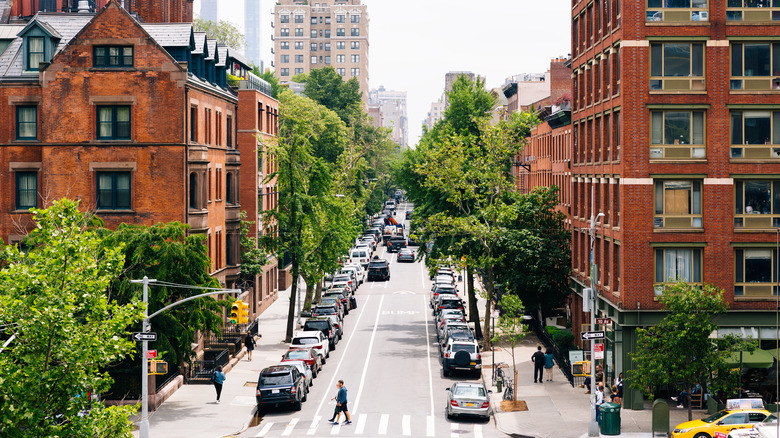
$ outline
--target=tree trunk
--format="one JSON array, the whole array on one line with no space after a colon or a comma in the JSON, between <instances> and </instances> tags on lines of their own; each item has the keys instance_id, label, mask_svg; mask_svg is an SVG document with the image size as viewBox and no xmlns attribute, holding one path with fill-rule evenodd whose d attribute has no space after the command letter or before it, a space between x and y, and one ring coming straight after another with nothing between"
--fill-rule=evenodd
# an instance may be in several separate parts
<instances>
[{"instance_id":1,"label":"tree trunk","mask_svg":"<svg viewBox=\"0 0 780 438\"><path fill-rule=\"evenodd\" d=\"M294 253L292 259L292 273L293 283L291 287L290 299L289 300L288 314L286 336L284 342L288 343L292 342L292 339L294 331L295 320L296 300L298 284L299 270L299 265L297 257Z\"/></svg>"},{"instance_id":2,"label":"tree trunk","mask_svg":"<svg viewBox=\"0 0 780 438\"><path fill-rule=\"evenodd\" d=\"M483 349L488 350L492 344L491 337L490 322L491 304L493 300L493 268L491 265L488 269L488 277L486 287L486 292L487 298L485 314L484 325L484 330Z\"/></svg>"},{"instance_id":3,"label":"tree trunk","mask_svg":"<svg viewBox=\"0 0 780 438\"><path fill-rule=\"evenodd\" d=\"M306 282L306 294L304 303L303 308L307 310L311 308L313 296L314 296L314 289L315 287L313 283L312 279L304 279Z\"/></svg>"},{"instance_id":4,"label":"tree trunk","mask_svg":"<svg viewBox=\"0 0 780 438\"><path fill-rule=\"evenodd\" d=\"M473 266L467 266L467 285L469 305L469 318L472 323L474 323L475 333L475 337L478 339L482 339L482 329L480 325L480 322L476 292L474 288L474 281ZM490 315L486 314L486 321L489 316Z\"/></svg>"},{"instance_id":5,"label":"tree trunk","mask_svg":"<svg viewBox=\"0 0 780 438\"><path fill-rule=\"evenodd\" d=\"M315 290L315 294L314 298L315 302L319 302L321 298L323 286L323 284L322 280L317 282Z\"/></svg>"}]
</instances>

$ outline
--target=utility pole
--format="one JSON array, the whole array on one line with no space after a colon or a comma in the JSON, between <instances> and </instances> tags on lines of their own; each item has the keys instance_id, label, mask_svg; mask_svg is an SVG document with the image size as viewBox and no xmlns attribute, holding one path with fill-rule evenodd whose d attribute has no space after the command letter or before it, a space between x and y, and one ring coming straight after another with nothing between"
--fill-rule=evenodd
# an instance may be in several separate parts
<instances>
[{"instance_id":1,"label":"utility pole","mask_svg":"<svg viewBox=\"0 0 780 438\"><path fill-rule=\"evenodd\" d=\"M595 206L595 189L592 185L590 228L589 230L590 238L590 296L582 298L591 300L590 307L591 307L590 318L591 330L595 330L596 324L597 300L597 293L595 289L595 284L596 266L594 258L595 230L597 221L605 216L603 212L600 212L596 215L594 210ZM588 430L588 436L593 437L599 436L599 425L596 419L596 380L595 339L590 339L591 371L591 419Z\"/></svg>"}]
</instances>

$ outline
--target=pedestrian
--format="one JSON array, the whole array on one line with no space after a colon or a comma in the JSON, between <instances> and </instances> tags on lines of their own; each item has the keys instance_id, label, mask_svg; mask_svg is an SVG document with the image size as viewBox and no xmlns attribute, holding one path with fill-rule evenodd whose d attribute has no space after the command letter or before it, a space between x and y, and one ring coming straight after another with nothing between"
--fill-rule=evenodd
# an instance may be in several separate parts
<instances>
[{"instance_id":1,"label":"pedestrian","mask_svg":"<svg viewBox=\"0 0 780 438\"><path fill-rule=\"evenodd\" d=\"M245 342L244 343L247 350L248 360L249 361L253 360L252 359L252 354L257 341L254 340L254 336L250 333L248 333L245 338Z\"/></svg>"},{"instance_id":2,"label":"pedestrian","mask_svg":"<svg viewBox=\"0 0 780 438\"><path fill-rule=\"evenodd\" d=\"M333 424L338 424L341 412L344 412L346 420L343 424L351 424L350 413L349 415L347 404L347 390L344 386L343 380L339 380L337 384L338 392L337 396L335 398L337 404L337 408L338 412L334 421Z\"/></svg>"},{"instance_id":3,"label":"pedestrian","mask_svg":"<svg viewBox=\"0 0 780 438\"><path fill-rule=\"evenodd\" d=\"M216 392L216 403L219 404L222 390L223 384L226 379L226 377L222 370L222 366L217 366L217 368L213 371L211 379L214 385Z\"/></svg>"},{"instance_id":4,"label":"pedestrian","mask_svg":"<svg viewBox=\"0 0 780 438\"><path fill-rule=\"evenodd\" d=\"M622 401L622 398L619 393L618 387L614 384L611 389L611 393L610 398L611 398L611 402L620 405Z\"/></svg>"},{"instance_id":5,"label":"pedestrian","mask_svg":"<svg viewBox=\"0 0 780 438\"><path fill-rule=\"evenodd\" d=\"M531 359L533 363L534 367L534 383L538 382L543 384L543 371L545 364L545 356L542 352L542 347L539 345L537 351L532 355Z\"/></svg>"},{"instance_id":6,"label":"pedestrian","mask_svg":"<svg viewBox=\"0 0 780 438\"><path fill-rule=\"evenodd\" d=\"M601 418L600 409L601 406L604 402L604 389L603 384L604 383L600 382L596 384L595 394L596 398L595 408L596 406L596 420L599 425Z\"/></svg>"},{"instance_id":7,"label":"pedestrian","mask_svg":"<svg viewBox=\"0 0 780 438\"><path fill-rule=\"evenodd\" d=\"M603 382L604 378L603 372L601 366L597 364L596 369L596 383ZM586 394L590 394L591 392L591 377L587 376L584 381L583 385L580 385L580 387L586 387L587 389Z\"/></svg>"},{"instance_id":8,"label":"pedestrian","mask_svg":"<svg viewBox=\"0 0 780 438\"><path fill-rule=\"evenodd\" d=\"M545 355L545 363L546 377L546 381L552 382L553 380L554 357L551 351L547 348Z\"/></svg>"},{"instance_id":9,"label":"pedestrian","mask_svg":"<svg viewBox=\"0 0 780 438\"><path fill-rule=\"evenodd\" d=\"M618 387L617 388L617 392L619 398L620 397L622 401L623 393L623 372L620 372L618 376L615 380L614 386Z\"/></svg>"}]
</instances>

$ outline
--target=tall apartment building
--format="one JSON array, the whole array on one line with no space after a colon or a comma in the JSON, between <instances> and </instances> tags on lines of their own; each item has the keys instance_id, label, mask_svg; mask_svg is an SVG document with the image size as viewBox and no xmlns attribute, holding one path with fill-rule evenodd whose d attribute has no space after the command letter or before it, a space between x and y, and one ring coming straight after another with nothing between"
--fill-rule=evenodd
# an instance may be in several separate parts
<instances>
[{"instance_id":1,"label":"tall apartment building","mask_svg":"<svg viewBox=\"0 0 780 438\"><path fill-rule=\"evenodd\" d=\"M279 0L274 8L274 61L275 73L281 84L288 84L294 75L331 65L346 80L356 77L359 83L364 102L368 102L368 90L369 20L366 6L361 4L361 0Z\"/></svg>"},{"instance_id":2,"label":"tall apartment building","mask_svg":"<svg viewBox=\"0 0 780 438\"><path fill-rule=\"evenodd\" d=\"M765 348L775 348L775 302L778 292L778 254L776 241L780 226L780 93L779 8L766 1L693 0L682 2L598 0L573 0L572 5L572 204L573 326L579 332L590 319L582 311L582 290L595 283L598 317L608 317L605 363L608 379L632 365L628 353L636 347L636 328L654 324L664 317L659 299L666 284L679 280L695 283L710 283L724 290L730 308L727 315L719 319L719 336L725 333L750 334ZM628 408L642 406L636 391L626 392L624 402ZM592 249L596 271L591 272L589 258ZM589 229L592 224L596 230L592 247ZM596 214L603 213L603 219L590 224Z\"/></svg>"},{"instance_id":3,"label":"tall apartment building","mask_svg":"<svg viewBox=\"0 0 780 438\"><path fill-rule=\"evenodd\" d=\"M443 118L443 114L445 109L444 102L443 103L444 98L443 97L431 104L431 108L427 115L426 122L425 120L428 130L432 129L435 124Z\"/></svg>"},{"instance_id":4,"label":"tall apartment building","mask_svg":"<svg viewBox=\"0 0 780 438\"><path fill-rule=\"evenodd\" d=\"M262 22L262 0L244 0L244 12L245 54L249 62L256 66L260 67L264 72L264 57L269 54L262 52L265 45L263 42L263 33L265 29Z\"/></svg>"},{"instance_id":5,"label":"tall apartment building","mask_svg":"<svg viewBox=\"0 0 780 438\"><path fill-rule=\"evenodd\" d=\"M476 81L477 77L473 72L465 71L452 71L445 74L445 82L444 93L443 97L445 110L449 105L447 95L448 92L452 91L452 86L459 76L464 75L468 77L472 81Z\"/></svg>"},{"instance_id":6,"label":"tall apartment building","mask_svg":"<svg viewBox=\"0 0 780 438\"><path fill-rule=\"evenodd\" d=\"M200 17L202 19L210 21L217 23L219 19L219 0L201 0Z\"/></svg>"},{"instance_id":7,"label":"tall apartment building","mask_svg":"<svg viewBox=\"0 0 780 438\"><path fill-rule=\"evenodd\" d=\"M404 91L398 91L386 90L383 85L378 89L372 89L369 94L369 106L378 106L381 113L381 121L379 126L391 129L391 136L394 142L403 147L408 145L408 128L407 105L407 93Z\"/></svg>"}]
</instances>

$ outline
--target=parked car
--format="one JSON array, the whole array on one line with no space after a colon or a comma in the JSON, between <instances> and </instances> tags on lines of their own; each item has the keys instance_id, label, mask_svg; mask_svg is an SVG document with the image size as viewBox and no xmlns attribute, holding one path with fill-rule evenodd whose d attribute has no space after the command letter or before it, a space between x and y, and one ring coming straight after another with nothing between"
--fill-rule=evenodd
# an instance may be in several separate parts
<instances>
[{"instance_id":1,"label":"parked car","mask_svg":"<svg viewBox=\"0 0 780 438\"><path fill-rule=\"evenodd\" d=\"M310 348L290 348L282 357L281 362L302 360L305 361L312 371L313 377L316 377L322 367L322 363L321 356L316 353Z\"/></svg>"},{"instance_id":2,"label":"parked car","mask_svg":"<svg viewBox=\"0 0 780 438\"><path fill-rule=\"evenodd\" d=\"M323 305L316 305L312 311L312 317L327 316L334 316L340 320L338 321L343 321L343 318L338 306L336 305L327 306Z\"/></svg>"},{"instance_id":3,"label":"parked car","mask_svg":"<svg viewBox=\"0 0 780 438\"><path fill-rule=\"evenodd\" d=\"M469 371L475 373L481 373L482 361L478 343L474 340L463 337L451 337L445 346L442 360L443 374L446 378L454 371Z\"/></svg>"},{"instance_id":4,"label":"parked car","mask_svg":"<svg viewBox=\"0 0 780 438\"><path fill-rule=\"evenodd\" d=\"M357 290L357 280L353 275L349 273L343 274L339 273L334 276L332 283L335 287L340 287L335 285L343 282L347 284L352 291Z\"/></svg>"},{"instance_id":5,"label":"parked car","mask_svg":"<svg viewBox=\"0 0 780 438\"><path fill-rule=\"evenodd\" d=\"M702 419L690 421L679 424L672 430L672 438L690 438L715 437L716 433L727 434L736 429L749 429L754 425L763 421L772 414L764 409L725 409Z\"/></svg>"},{"instance_id":6,"label":"parked car","mask_svg":"<svg viewBox=\"0 0 780 438\"><path fill-rule=\"evenodd\" d=\"M358 281L358 284L362 284L365 280L366 272L360 264L356 263L346 263L342 268L341 272L344 272L346 270L352 270L355 276Z\"/></svg>"},{"instance_id":7,"label":"parked car","mask_svg":"<svg viewBox=\"0 0 780 438\"><path fill-rule=\"evenodd\" d=\"M400 262L414 262L415 260L415 254L413 250L407 248L403 248L399 250L397 257L397 261Z\"/></svg>"},{"instance_id":8,"label":"parked car","mask_svg":"<svg viewBox=\"0 0 780 438\"><path fill-rule=\"evenodd\" d=\"M475 340L474 334L468 327L464 328L459 326L448 326L442 337L441 337L439 341L438 346L440 357L443 357L446 346L452 339L460 338L462 339Z\"/></svg>"},{"instance_id":9,"label":"parked car","mask_svg":"<svg viewBox=\"0 0 780 438\"><path fill-rule=\"evenodd\" d=\"M761 423L754 424L751 428L734 430L728 433L728 438L780 438L780 434L778 434L778 424L777 426L778 418L773 414L764 419Z\"/></svg>"},{"instance_id":10,"label":"parked car","mask_svg":"<svg viewBox=\"0 0 780 438\"><path fill-rule=\"evenodd\" d=\"M296 367L304 376L306 382L307 390L308 393L308 387L313 386L313 374L311 369L305 361L301 360L291 360L287 361L283 361L278 365L288 365Z\"/></svg>"},{"instance_id":11,"label":"parked car","mask_svg":"<svg viewBox=\"0 0 780 438\"><path fill-rule=\"evenodd\" d=\"M355 248L350 251L349 262L358 263L362 266L367 266L369 262L371 255L372 251L370 247L363 247L361 248Z\"/></svg>"},{"instance_id":12,"label":"parked car","mask_svg":"<svg viewBox=\"0 0 780 438\"><path fill-rule=\"evenodd\" d=\"M440 267L431 274L430 279L434 280L435 276L438 275L449 275L454 277L454 272L451 268L445 267Z\"/></svg>"},{"instance_id":13,"label":"parked car","mask_svg":"<svg viewBox=\"0 0 780 438\"><path fill-rule=\"evenodd\" d=\"M457 296L457 288L447 285L439 285L434 288L431 294L430 304L432 308L437 301L438 297L441 295L448 295Z\"/></svg>"},{"instance_id":14,"label":"parked car","mask_svg":"<svg viewBox=\"0 0 780 438\"><path fill-rule=\"evenodd\" d=\"M291 348L309 348L313 349L315 353L321 353L322 357L322 363L325 364L330 352L328 340L320 330L311 330L309 331L299 331L295 333L291 343Z\"/></svg>"},{"instance_id":15,"label":"parked car","mask_svg":"<svg viewBox=\"0 0 780 438\"><path fill-rule=\"evenodd\" d=\"M448 337L450 332L455 331L470 331L470 327L469 327L467 322L462 321L450 320L446 320L440 331L437 334L437 338L440 343L440 347L443 347Z\"/></svg>"},{"instance_id":16,"label":"parked car","mask_svg":"<svg viewBox=\"0 0 780 438\"><path fill-rule=\"evenodd\" d=\"M369 264L368 269L368 273L367 277L368 281L389 281L390 277L390 273L389 264L387 260L381 259L373 259Z\"/></svg>"},{"instance_id":17,"label":"parked car","mask_svg":"<svg viewBox=\"0 0 780 438\"><path fill-rule=\"evenodd\" d=\"M351 309L350 302L346 292L342 289L338 290L330 290L324 291L321 298L324 299L337 299L341 302L342 306L346 309L345 314L348 314Z\"/></svg>"},{"instance_id":18,"label":"parked car","mask_svg":"<svg viewBox=\"0 0 780 438\"><path fill-rule=\"evenodd\" d=\"M338 288L347 290L348 294L353 294L355 290L352 286L350 286L349 281L343 280L339 280L341 281L333 281L329 289L336 289Z\"/></svg>"},{"instance_id":19,"label":"parked car","mask_svg":"<svg viewBox=\"0 0 780 438\"><path fill-rule=\"evenodd\" d=\"M465 315L463 310L459 309L442 309L436 317L435 320L437 324L437 329L440 329L444 321L452 319L465 321Z\"/></svg>"},{"instance_id":20,"label":"parked car","mask_svg":"<svg viewBox=\"0 0 780 438\"><path fill-rule=\"evenodd\" d=\"M307 398L306 384L303 374L299 372L295 366L287 365L275 365L264 369L260 372L256 389L256 399L258 412L263 412L270 407L277 407L284 404L291 404L294 410L298 411L302 409L302 404Z\"/></svg>"},{"instance_id":21,"label":"parked car","mask_svg":"<svg viewBox=\"0 0 780 438\"><path fill-rule=\"evenodd\" d=\"M348 311L339 299L335 298L321 298L319 302L317 303L317 307L321 307L336 306L339 313L339 315L342 319Z\"/></svg>"},{"instance_id":22,"label":"parked car","mask_svg":"<svg viewBox=\"0 0 780 438\"><path fill-rule=\"evenodd\" d=\"M306 320L303 326L303 331L319 330L326 336L329 342L329 346L330 350L335 350L336 344L339 340L335 327L330 318L324 317L314 317Z\"/></svg>"},{"instance_id":23,"label":"parked car","mask_svg":"<svg viewBox=\"0 0 780 438\"><path fill-rule=\"evenodd\" d=\"M447 418L450 419L456 416L477 416L489 422L491 410L489 395L491 391L486 389L482 383L458 382L447 388L448 395L446 409Z\"/></svg>"},{"instance_id":24,"label":"parked car","mask_svg":"<svg viewBox=\"0 0 780 438\"><path fill-rule=\"evenodd\" d=\"M335 315L327 315L325 316L321 316L330 319L334 326L336 331L336 333L340 341L343 337L343 328L342 321Z\"/></svg>"},{"instance_id":25,"label":"parked car","mask_svg":"<svg viewBox=\"0 0 780 438\"><path fill-rule=\"evenodd\" d=\"M440 295L437 301L436 306L433 311L434 316L440 314L441 310L448 309L460 309L465 312L465 309L462 301L459 297L455 296L444 295Z\"/></svg>"},{"instance_id":26,"label":"parked car","mask_svg":"<svg viewBox=\"0 0 780 438\"><path fill-rule=\"evenodd\" d=\"M414 210L406 210L405 217L406 220L411 219L413 211Z\"/></svg>"},{"instance_id":27,"label":"parked car","mask_svg":"<svg viewBox=\"0 0 780 438\"><path fill-rule=\"evenodd\" d=\"M397 252L401 249L407 247L407 242L404 236L402 235L396 236L390 237L387 241L387 252Z\"/></svg>"}]
</instances>

